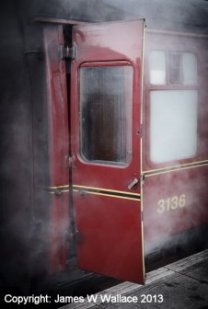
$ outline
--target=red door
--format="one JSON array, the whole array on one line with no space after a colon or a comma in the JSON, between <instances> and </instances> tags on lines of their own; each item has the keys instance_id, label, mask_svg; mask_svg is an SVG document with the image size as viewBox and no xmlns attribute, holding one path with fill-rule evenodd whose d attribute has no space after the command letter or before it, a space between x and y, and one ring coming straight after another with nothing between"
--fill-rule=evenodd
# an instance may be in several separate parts
<instances>
[{"instance_id":1,"label":"red door","mask_svg":"<svg viewBox=\"0 0 208 309\"><path fill-rule=\"evenodd\" d=\"M143 21L132 21L95 24L91 24L75 26L73 30L73 43L75 51L75 58L72 63L71 93L72 111L71 109L72 158L73 198L77 231L77 249L78 263L81 268L116 278L140 283L144 281L143 245L142 232L142 214L140 198L140 105L141 97L141 76L143 29Z\"/></svg>"}]
</instances>

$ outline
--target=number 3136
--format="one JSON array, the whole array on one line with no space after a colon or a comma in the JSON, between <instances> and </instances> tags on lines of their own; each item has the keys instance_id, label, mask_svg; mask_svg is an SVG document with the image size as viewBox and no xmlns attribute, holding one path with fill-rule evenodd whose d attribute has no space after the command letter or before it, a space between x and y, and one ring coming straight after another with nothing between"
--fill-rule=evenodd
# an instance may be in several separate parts
<instances>
[{"instance_id":1,"label":"number 3136","mask_svg":"<svg viewBox=\"0 0 208 309\"><path fill-rule=\"evenodd\" d=\"M182 194L178 196L176 195L172 197L169 197L165 199L160 199L157 203L157 213L161 214L167 211L175 210L181 208L182 208L186 206L186 195L184 194Z\"/></svg>"}]
</instances>

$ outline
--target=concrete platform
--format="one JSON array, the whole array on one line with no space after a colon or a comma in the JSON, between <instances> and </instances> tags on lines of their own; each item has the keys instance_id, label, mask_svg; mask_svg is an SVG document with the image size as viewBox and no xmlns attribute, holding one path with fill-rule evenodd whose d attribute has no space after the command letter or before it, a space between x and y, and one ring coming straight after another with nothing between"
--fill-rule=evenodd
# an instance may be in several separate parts
<instances>
[{"instance_id":1,"label":"concrete platform","mask_svg":"<svg viewBox=\"0 0 208 309\"><path fill-rule=\"evenodd\" d=\"M61 307L61 303L59 308L64 309L84 309L91 308L95 309L102 308L124 308L172 309L208 309L208 250L195 254L189 257L185 258L161 268L147 273L146 279L146 283L144 286L127 282L122 283L93 295L89 295L88 299L86 298L74 299L74 302Z\"/></svg>"}]
</instances>

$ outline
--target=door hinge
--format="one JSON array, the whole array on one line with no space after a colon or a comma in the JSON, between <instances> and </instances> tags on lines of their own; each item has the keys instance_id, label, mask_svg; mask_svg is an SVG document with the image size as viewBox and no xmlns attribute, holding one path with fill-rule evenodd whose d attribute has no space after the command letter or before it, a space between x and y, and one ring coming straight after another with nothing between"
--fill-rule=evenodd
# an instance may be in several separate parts
<instances>
[{"instance_id":1,"label":"door hinge","mask_svg":"<svg viewBox=\"0 0 208 309\"><path fill-rule=\"evenodd\" d=\"M71 168L72 166L72 164L75 158L75 156L73 154L69 156L68 159L68 167Z\"/></svg>"},{"instance_id":2,"label":"door hinge","mask_svg":"<svg viewBox=\"0 0 208 309\"><path fill-rule=\"evenodd\" d=\"M61 59L71 59L71 60L75 59L76 55L76 50L75 46L70 47L68 46L60 45L59 48L59 54Z\"/></svg>"}]
</instances>

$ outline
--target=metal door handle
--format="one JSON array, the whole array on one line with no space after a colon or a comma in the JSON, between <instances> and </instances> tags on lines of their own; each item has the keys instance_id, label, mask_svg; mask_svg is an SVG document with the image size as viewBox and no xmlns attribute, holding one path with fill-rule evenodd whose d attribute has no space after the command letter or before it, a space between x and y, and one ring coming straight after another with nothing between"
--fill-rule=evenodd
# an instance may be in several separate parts
<instances>
[{"instance_id":1,"label":"metal door handle","mask_svg":"<svg viewBox=\"0 0 208 309\"><path fill-rule=\"evenodd\" d=\"M139 180L136 178L134 178L128 186L128 189L131 190L135 185L139 183Z\"/></svg>"}]
</instances>

